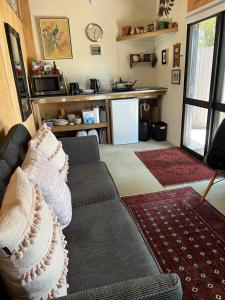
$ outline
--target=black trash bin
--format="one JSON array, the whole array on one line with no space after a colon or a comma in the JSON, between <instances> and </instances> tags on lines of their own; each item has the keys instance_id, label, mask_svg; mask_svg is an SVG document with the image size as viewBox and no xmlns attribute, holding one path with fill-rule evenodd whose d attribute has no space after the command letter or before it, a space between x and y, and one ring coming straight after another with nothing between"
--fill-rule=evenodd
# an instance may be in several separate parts
<instances>
[{"instance_id":1,"label":"black trash bin","mask_svg":"<svg viewBox=\"0 0 225 300\"><path fill-rule=\"evenodd\" d=\"M152 123L151 127L152 135L153 139L157 141L165 141L167 138L167 127L168 127L167 123L160 121L161 122Z\"/></svg>"},{"instance_id":2,"label":"black trash bin","mask_svg":"<svg viewBox=\"0 0 225 300\"><path fill-rule=\"evenodd\" d=\"M139 141L147 141L151 138L150 131L151 133L150 128L150 122L148 121L140 121L139 124Z\"/></svg>"}]
</instances>

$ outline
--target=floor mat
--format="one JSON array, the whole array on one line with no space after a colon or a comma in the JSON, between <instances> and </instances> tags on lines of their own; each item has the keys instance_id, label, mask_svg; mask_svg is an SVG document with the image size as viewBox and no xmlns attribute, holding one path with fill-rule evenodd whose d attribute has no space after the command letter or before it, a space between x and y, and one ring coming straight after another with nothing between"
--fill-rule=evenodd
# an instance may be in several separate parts
<instances>
[{"instance_id":1,"label":"floor mat","mask_svg":"<svg viewBox=\"0 0 225 300\"><path fill-rule=\"evenodd\" d=\"M200 202L201 198L199 194L189 187L179 189L135 196L123 197L122 201L126 206L132 215L157 259L164 273L177 273L181 279L184 295L183 299L187 300L194 299L198 300L225 299L225 217L221 214L206 201L202 205Z\"/></svg>"},{"instance_id":2,"label":"floor mat","mask_svg":"<svg viewBox=\"0 0 225 300\"><path fill-rule=\"evenodd\" d=\"M209 179L214 175L214 171L206 166L203 162L196 158L192 155L181 149L176 147L171 148L149 151L135 152L138 157L144 164L163 186L179 184Z\"/></svg>"}]
</instances>

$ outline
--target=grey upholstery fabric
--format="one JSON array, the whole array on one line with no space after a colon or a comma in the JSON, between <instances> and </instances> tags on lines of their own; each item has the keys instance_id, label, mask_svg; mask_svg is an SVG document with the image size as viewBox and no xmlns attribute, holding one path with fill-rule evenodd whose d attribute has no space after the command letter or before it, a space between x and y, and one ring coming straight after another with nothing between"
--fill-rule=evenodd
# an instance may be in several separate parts
<instances>
[{"instance_id":1,"label":"grey upholstery fabric","mask_svg":"<svg viewBox=\"0 0 225 300\"><path fill-rule=\"evenodd\" d=\"M111 285L72 294L58 299L62 300L176 300L182 300L182 292L181 283L178 276L175 274L168 274L166 275L159 275L148 277L141 278L123 282L118 283Z\"/></svg>"},{"instance_id":2,"label":"grey upholstery fabric","mask_svg":"<svg viewBox=\"0 0 225 300\"><path fill-rule=\"evenodd\" d=\"M111 176L104 162L98 161L93 161L91 162L79 164L69 169L68 180L68 185L70 189L72 197L72 202L73 208L91 204L103 201L114 199L119 199L118 192Z\"/></svg>"},{"instance_id":3,"label":"grey upholstery fabric","mask_svg":"<svg viewBox=\"0 0 225 300\"><path fill-rule=\"evenodd\" d=\"M62 145L64 150L67 154L69 156L69 160L70 166L73 166L79 164L79 163L88 162L101 159L100 158L99 154L99 150L97 140L95 136L90 136L86 137L79 137L61 138Z\"/></svg>"},{"instance_id":4,"label":"grey upholstery fabric","mask_svg":"<svg viewBox=\"0 0 225 300\"><path fill-rule=\"evenodd\" d=\"M10 300L10 296L8 294L3 281L1 277L0 278L0 299L3 300Z\"/></svg>"},{"instance_id":5,"label":"grey upholstery fabric","mask_svg":"<svg viewBox=\"0 0 225 300\"><path fill-rule=\"evenodd\" d=\"M0 159L0 208L3 199L6 188L11 176L12 172L12 171L8 164L4 159Z\"/></svg>"},{"instance_id":6,"label":"grey upholstery fabric","mask_svg":"<svg viewBox=\"0 0 225 300\"><path fill-rule=\"evenodd\" d=\"M156 275L160 273L159 267L150 252L132 219L126 209L121 202L113 200L102 202L79 208L73 210L73 217L70 226L65 229L64 233L68 242L67 247L69 254L70 261L69 265L68 282L70 286L69 293L90 289L119 282L151 275Z\"/></svg>"},{"instance_id":7,"label":"grey upholstery fabric","mask_svg":"<svg viewBox=\"0 0 225 300\"><path fill-rule=\"evenodd\" d=\"M99 153L96 138L92 137L62 139L64 149L70 157L70 168L68 178L68 184L71 190L73 202L73 218L71 223L64 231L67 239L70 260L68 278L70 286L69 293L77 293L63 299L76 300L104 300L132 300L140 299L153 300L163 300L181 299L181 288L179 280L175 275L162 275L156 261L146 245L142 237L128 212L120 201L118 193L111 176L105 164L99 160ZM14 170L21 164L25 156L30 138L29 131L22 125L16 125L10 131L0 146L0 203L11 175ZM6 300L10 299L5 293L4 285L0 277L0 299Z\"/></svg>"},{"instance_id":8,"label":"grey upholstery fabric","mask_svg":"<svg viewBox=\"0 0 225 300\"><path fill-rule=\"evenodd\" d=\"M28 147L28 143L31 137L28 131L23 125L19 124L17 124L11 128L6 137L1 143L0 146L0 156L2 156L8 163L12 169L13 171L20 165L21 165L25 157Z\"/></svg>"}]
</instances>

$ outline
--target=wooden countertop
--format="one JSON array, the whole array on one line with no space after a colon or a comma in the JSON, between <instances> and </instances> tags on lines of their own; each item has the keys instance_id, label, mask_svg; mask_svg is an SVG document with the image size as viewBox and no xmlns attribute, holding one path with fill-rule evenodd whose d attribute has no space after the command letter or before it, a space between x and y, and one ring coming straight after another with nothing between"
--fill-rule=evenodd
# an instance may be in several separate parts
<instances>
[{"instance_id":1,"label":"wooden countertop","mask_svg":"<svg viewBox=\"0 0 225 300\"><path fill-rule=\"evenodd\" d=\"M104 91L98 94L84 95L76 95L58 96L44 97L32 98L33 103L38 104L52 104L56 103L73 102L84 102L88 101L111 100L118 99L139 98L155 98L159 96L161 96L165 94L167 90L167 88L156 87L154 88L138 88L132 91L120 92L118 92Z\"/></svg>"}]
</instances>

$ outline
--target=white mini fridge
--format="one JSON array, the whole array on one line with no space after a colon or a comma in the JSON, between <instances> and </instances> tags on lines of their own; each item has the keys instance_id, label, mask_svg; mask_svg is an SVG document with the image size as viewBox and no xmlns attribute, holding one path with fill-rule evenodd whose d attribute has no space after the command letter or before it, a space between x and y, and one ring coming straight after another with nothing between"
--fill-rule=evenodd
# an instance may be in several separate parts
<instances>
[{"instance_id":1,"label":"white mini fridge","mask_svg":"<svg viewBox=\"0 0 225 300\"><path fill-rule=\"evenodd\" d=\"M112 135L112 142L114 145L123 144L138 143L139 119L139 100L136 98L134 99L114 100L111 101L111 113Z\"/></svg>"}]
</instances>

